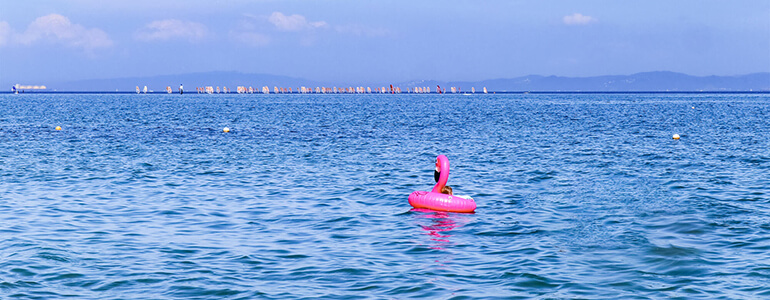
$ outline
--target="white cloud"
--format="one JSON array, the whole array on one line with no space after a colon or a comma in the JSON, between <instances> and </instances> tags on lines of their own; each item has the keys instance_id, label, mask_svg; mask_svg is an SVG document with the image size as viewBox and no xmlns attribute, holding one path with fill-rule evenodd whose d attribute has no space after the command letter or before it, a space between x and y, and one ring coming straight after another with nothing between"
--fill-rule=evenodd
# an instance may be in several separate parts
<instances>
[{"instance_id":1,"label":"white cloud","mask_svg":"<svg viewBox=\"0 0 770 300\"><path fill-rule=\"evenodd\" d=\"M268 19L269 22L276 26L279 30L286 31L299 31L318 28L323 28L329 26L325 21L308 22L304 16L296 14L289 16L287 16L279 12L273 12Z\"/></svg>"},{"instance_id":2,"label":"white cloud","mask_svg":"<svg viewBox=\"0 0 770 300\"><path fill-rule=\"evenodd\" d=\"M4 21L0 22L0 47L1 47L7 44L10 38L12 30L8 22Z\"/></svg>"},{"instance_id":3,"label":"white cloud","mask_svg":"<svg viewBox=\"0 0 770 300\"><path fill-rule=\"evenodd\" d=\"M173 39L186 39L191 42L199 41L206 37L208 30L206 26L200 23L170 19L154 21L141 28L135 35L135 38L142 41L165 41Z\"/></svg>"},{"instance_id":4,"label":"white cloud","mask_svg":"<svg viewBox=\"0 0 770 300\"><path fill-rule=\"evenodd\" d=\"M380 37L392 35L392 32L386 29L369 27L357 24L345 25L331 25L324 21L308 21L306 17L297 14L291 15L285 15L280 12L274 12L269 16L244 13L245 19L239 22L236 29L230 32L229 36L234 41L252 46L261 47L271 44L275 41L283 41L279 38L275 40L271 35L270 28L280 31L289 32L295 32L299 34L299 44L303 46L310 46L323 37L318 36L319 30L323 29L325 33L333 33L349 35L372 37ZM292 40L296 41L295 36Z\"/></svg>"},{"instance_id":5,"label":"white cloud","mask_svg":"<svg viewBox=\"0 0 770 300\"><path fill-rule=\"evenodd\" d=\"M25 32L14 36L14 41L24 45L31 45L41 40L57 42L73 48L81 48L89 52L97 48L106 48L112 46L113 42L105 32L97 28L86 28L81 25L71 23L67 17L57 14L49 14L38 18L29 25ZM10 32L10 27L0 30Z\"/></svg>"},{"instance_id":6,"label":"white cloud","mask_svg":"<svg viewBox=\"0 0 770 300\"><path fill-rule=\"evenodd\" d=\"M574 13L574 14L566 16L563 17L563 23L567 25L585 25L597 22L599 21L595 18L590 16L586 16L579 13Z\"/></svg>"}]
</instances>

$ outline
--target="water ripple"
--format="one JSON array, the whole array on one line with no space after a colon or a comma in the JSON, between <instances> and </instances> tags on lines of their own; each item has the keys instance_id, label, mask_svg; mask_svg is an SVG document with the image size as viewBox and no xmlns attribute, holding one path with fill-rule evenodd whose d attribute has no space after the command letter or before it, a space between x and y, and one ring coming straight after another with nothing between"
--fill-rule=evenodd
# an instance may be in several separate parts
<instances>
[{"instance_id":1,"label":"water ripple","mask_svg":"<svg viewBox=\"0 0 770 300\"><path fill-rule=\"evenodd\" d=\"M770 98L763 94L657 94L435 95L154 95L0 94L0 298L157 299L415 298L466 299L597 298L624 299L693 298L760 299L769 297L770 196ZM480 205L474 215L411 210L406 201L409 192L431 188L433 161L440 152L449 156L453 167L450 183L456 194L471 195Z\"/></svg>"}]
</instances>

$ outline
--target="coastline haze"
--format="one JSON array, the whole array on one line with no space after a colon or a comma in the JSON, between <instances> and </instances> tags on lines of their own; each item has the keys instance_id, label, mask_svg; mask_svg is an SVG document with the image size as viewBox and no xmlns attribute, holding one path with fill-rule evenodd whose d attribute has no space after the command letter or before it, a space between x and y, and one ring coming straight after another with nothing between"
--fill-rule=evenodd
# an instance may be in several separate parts
<instances>
[{"instance_id":1,"label":"coastline haze","mask_svg":"<svg viewBox=\"0 0 770 300\"><path fill-rule=\"evenodd\" d=\"M337 87L341 88L365 86L375 88L392 84L408 93L408 89L419 87L430 87L433 92L437 85L447 89L454 86L461 92L470 92L473 87L480 93L484 87L491 92L545 92L549 91L600 92L694 92L703 91L707 92L770 91L770 73L759 73L736 76L706 76L702 77L670 72L648 72L629 75L582 77L541 76L537 75L470 82L464 81L445 81L425 80L390 83L335 82L323 82L294 77L234 72L204 72L198 73L137 77L69 81L50 84L48 91L127 92L134 92L136 86L141 88L147 86L149 90L162 91L168 86L177 93L178 82L184 84L188 92L192 92L196 88L208 86L225 87L233 89L238 86L253 87L258 90L265 85L271 90L275 87L292 88L307 87L313 89L317 87Z\"/></svg>"}]
</instances>

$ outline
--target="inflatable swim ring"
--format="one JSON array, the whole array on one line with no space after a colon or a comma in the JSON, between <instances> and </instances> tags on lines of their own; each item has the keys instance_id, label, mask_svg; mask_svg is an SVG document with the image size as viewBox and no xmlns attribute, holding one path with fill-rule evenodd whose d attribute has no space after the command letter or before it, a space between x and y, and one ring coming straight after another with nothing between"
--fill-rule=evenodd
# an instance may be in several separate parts
<instances>
[{"instance_id":1,"label":"inflatable swim ring","mask_svg":"<svg viewBox=\"0 0 770 300\"><path fill-rule=\"evenodd\" d=\"M445 194L442 194L441 191L448 181L450 167L448 158L444 155L437 156L436 166L440 170L438 180L436 184L430 192L426 191L414 191L409 196L409 204L415 208L424 208L437 211L458 212L462 212L467 213L474 212L476 205L475 201L469 197L467 198Z\"/></svg>"}]
</instances>

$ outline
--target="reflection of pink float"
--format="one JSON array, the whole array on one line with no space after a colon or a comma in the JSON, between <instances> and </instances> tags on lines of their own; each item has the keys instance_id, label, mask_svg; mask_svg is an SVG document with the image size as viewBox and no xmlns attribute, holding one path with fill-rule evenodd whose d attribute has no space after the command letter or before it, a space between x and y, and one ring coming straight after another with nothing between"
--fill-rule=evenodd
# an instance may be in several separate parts
<instances>
[{"instance_id":1,"label":"reflection of pink float","mask_svg":"<svg viewBox=\"0 0 770 300\"><path fill-rule=\"evenodd\" d=\"M418 218L426 218L431 220L430 224L423 225L419 225L423 230L427 231L426 235L429 235L431 241L429 247L430 249L439 250L443 250L453 245L452 241L450 239L452 230L459 226L458 222L456 222L454 218L450 217L449 212L441 212L427 209L415 208L412 211L424 212L426 214L420 214Z\"/></svg>"},{"instance_id":2,"label":"reflection of pink float","mask_svg":"<svg viewBox=\"0 0 770 300\"><path fill-rule=\"evenodd\" d=\"M436 164L440 171L439 180L430 192L424 191L415 191L409 195L409 204L415 208L424 208L437 211L460 212L465 212L467 213L474 212L476 205L474 200L446 194L442 194L441 191L448 181L450 167L448 159L445 155L438 155Z\"/></svg>"}]
</instances>

